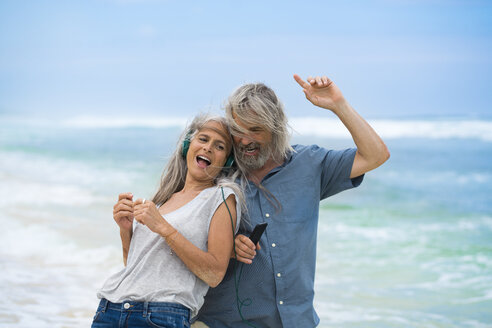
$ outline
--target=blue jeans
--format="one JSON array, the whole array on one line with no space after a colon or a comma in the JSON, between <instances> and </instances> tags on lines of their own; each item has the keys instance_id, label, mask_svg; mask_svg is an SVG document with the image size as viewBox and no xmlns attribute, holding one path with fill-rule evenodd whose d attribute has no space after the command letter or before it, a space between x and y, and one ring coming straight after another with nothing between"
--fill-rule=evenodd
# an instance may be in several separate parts
<instances>
[{"instance_id":1,"label":"blue jeans","mask_svg":"<svg viewBox=\"0 0 492 328\"><path fill-rule=\"evenodd\" d=\"M156 302L135 302L131 301L120 303L113 303L103 298L100 302L92 323L92 328L138 328L142 327L167 328L190 328L190 310L184 306L176 303Z\"/></svg>"}]
</instances>

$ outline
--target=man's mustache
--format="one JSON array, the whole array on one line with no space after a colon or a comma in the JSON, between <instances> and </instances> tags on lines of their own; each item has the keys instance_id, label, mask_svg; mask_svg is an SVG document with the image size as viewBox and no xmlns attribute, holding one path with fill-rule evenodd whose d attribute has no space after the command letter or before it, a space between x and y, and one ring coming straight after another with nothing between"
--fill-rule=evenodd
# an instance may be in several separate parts
<instances>
[{"instance_id":1,"label":"man's mustache","mask_svg":"<svg viewBox=\"0 0 492 328\"><path fill-rule=\"evenodd\" d=\"M258 143L252 142L246 145L241 145L237 148L241 151L245 151L243 150L249 149L260 148L260 145Z\"/></svg>"}]
</instances>

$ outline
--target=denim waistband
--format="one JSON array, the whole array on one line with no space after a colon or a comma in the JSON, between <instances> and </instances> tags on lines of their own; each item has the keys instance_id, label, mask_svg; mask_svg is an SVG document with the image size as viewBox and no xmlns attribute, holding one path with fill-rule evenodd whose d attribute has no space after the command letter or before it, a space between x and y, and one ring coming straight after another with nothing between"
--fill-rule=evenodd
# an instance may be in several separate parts
<instances>
[{"instance_id":1,"label":"denim waistband","mask_svg":"<svg viewBox=\"0 0 492 328\"><path fill-rule=\"evenodd\" d=\"M188 317L188 320L190 320L190 309L182 305L177 303L161 302L150 302L128 301L123 302L119 303L115 303L111 302L104 298L100 301L98 309L104 312L108 309L120 311L125 312L135 312L139 311L143 312L143 317L149 312L169 312L184 315Z\"/></svg>"}]
</instances>

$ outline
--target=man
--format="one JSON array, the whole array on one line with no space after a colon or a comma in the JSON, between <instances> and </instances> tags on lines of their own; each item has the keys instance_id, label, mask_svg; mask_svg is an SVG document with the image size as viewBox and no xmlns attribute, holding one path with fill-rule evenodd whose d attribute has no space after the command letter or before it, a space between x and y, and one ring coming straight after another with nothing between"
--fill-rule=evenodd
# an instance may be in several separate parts
<instances>
[{"instance_id":1,"label":"man","mask_svg":"<svg viewBox=\"0 0 492 328\"><path fill-rule=\"evenodd\" d=\"M371 127L348 103L337 86L325 76L302 80L297 74L293 77L302 88L307 99L316 106L330 110L338 117L351 134L357 148L338 151L328 150L315 146L290 146L286 119L282 105L272 90L263 84L250 84L242 86L232 94L226 107L226 115L234 135L235 151L238 164L247 174L248 181L245 190L247 198L248 218L252 227L244 228L235 240L237 260L248 265L241 265L233 259L223 281L217 288L210 289L197 319L212 328L229 327L314 327L318 325L319 319L313 307L317 228L320 200L342 191L360 185L365 173L379 166L389 158L389 153L384 143ZM261 247L253 244L246 236L256 224L265 222L269 224L259 243Z\"/></svg>"}]
</instances>

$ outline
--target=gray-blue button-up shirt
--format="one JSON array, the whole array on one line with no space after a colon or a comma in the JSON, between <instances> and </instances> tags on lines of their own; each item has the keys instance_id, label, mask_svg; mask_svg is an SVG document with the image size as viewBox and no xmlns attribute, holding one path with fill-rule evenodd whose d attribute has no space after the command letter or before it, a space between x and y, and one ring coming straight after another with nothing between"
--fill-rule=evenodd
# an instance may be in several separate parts
<instances>
[{"instance_id":1,"label":"gray-blue button-up shirt","mask_svg":"<svg viewBox=\"0 0 492 328\"><path fill-rule=\"evenodd\" d=\"M340 151L328 150L315 145L309 146L296 145L283 164L275 168L264 177L262 184L269 192L263 191L251 182L246 191L248 212L245 219L250 221L248 226L242 226L242 233L247 235L257 223L267 222L268 226L260 241L261 248L254 259L252 264L248 265L232 260L223 281L218 287L210 289L205 299L205 303L197 318L213 328L227 327L314 327L318 325L319 319L313 307L317 231L320 200L347 189L358 186L362 182L363 176L350 180L350 175L355 155L357 149L349 149ZM243 318L250 321L251 326L242 319L238 309L237 298L246 305L240 306Z\"/></svg>"}]
</instances>

